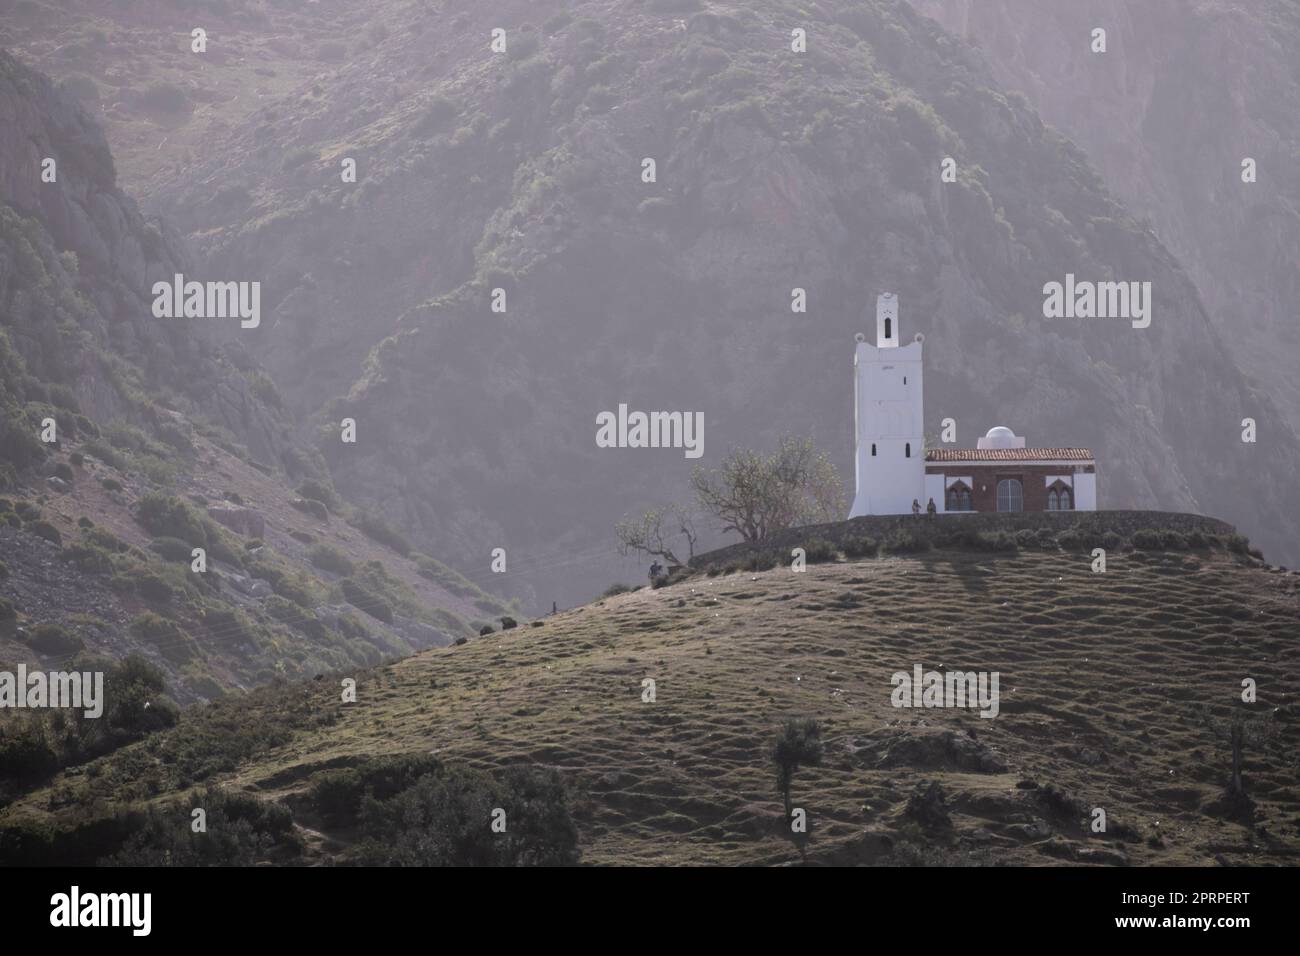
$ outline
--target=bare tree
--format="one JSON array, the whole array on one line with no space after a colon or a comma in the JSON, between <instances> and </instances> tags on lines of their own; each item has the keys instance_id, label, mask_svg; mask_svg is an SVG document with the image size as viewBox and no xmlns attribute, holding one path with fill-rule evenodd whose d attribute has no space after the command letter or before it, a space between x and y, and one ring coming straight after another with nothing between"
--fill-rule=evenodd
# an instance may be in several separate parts
<instances>
[{"instance_id":1,"label":"bare tree","mask_svg":"<svg viewBox=\"0 0 1300 956\"><path fill-rule=\"evenodd\" d=\"M1243 774L1245 753L1248 745L1265 751L1277 737L1277 727L1264 715L1244 715L1240 709L1235 709L1230 718L1204 718L1204 723L1220 745L1229 751L1231 763L1230 773L1221 798L1212 804L1215 808L1229 816L1245 820L1253 818L1254 802L1247 792Z\"/></svg>"},{"instance_id":2,"label":"bare tree","mask_svg":"<svg viewBox=\"0 0 1300 956\"><path fill-rule=\"evenodd\" d=\"M695 468L691 482L701 509L721 522L722 531L736 531L746 542L762 541L772 532L802 525L838 520L844 516L843 486L835 467L825 455L817 450L811 440L786 436L779 441L776 451L765 457L751 450L737 449L730 452L717 469Z\"/></svg>"},{"instance_id":3,"label":"bare tree","mask_svg":"<svg viewBox=\"0 0 1300 956\"><path fill-rule=\"evenodd\" d=\"M693 558L698 537L694 524L694 516L689 509L679 504L674 503L647 512L639 517L625 519L616 525L619 552L623 557L635 551L658 557L662 557L672 565L684 565ZM685 563L680 559L669 543L676 538L683 538L687 550Z\"/></svg>"}]
</instances>

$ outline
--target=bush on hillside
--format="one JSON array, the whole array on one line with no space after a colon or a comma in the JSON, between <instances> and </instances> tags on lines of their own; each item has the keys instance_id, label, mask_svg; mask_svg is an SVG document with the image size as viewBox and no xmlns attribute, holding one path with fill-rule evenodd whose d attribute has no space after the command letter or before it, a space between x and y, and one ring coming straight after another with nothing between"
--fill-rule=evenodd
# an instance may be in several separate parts
<instances>
[{"instance_id":1,"label":"bush on hillside","mask_svg":"<svg viewBox=\"0 0 1300 956\"><path fill-rule=\"evenodd\" d=\"M58 546L62 546L62 537L57 528L47 521L41 520L37 520L26 523L25 530L46 540Z\"/></svg>"},{"instance_id":2,"label":"bush on hillside","mask_svg":"<svg viewBox=\"0 0 1300 956\"><path fill-rule=\"evenodd\" d=\"M339 582L342 592L346 600L364 612L386 624L392 624L394 620L394 614L392 606L381 597L368 589L354 578L346 577Z\"/></svg>"},{"instance_id":3,"label":"bush on hillside","mask_svg":"<svg viewBox=\"0 0 1300 956\"><path fill-rule=\"evenodd\" d=\"M53 656L72 654L84 649L84 642L61 626L56 624L41 624L27 634L25 642L30 648L40 654Z\"/></svg>"},{"instance_id":4,"label":"bush on hillside","mask_svg":"<svg viewBox=\"0 0 1300 956\"><path fill-rule=\"evenodd\" d=\"M897 529L887 536L881 546L884 552L890 554L901 554L918 553L929 551L932 547L931 542L928 538L914 531Z\"/></svg>"},{"instance_id":5,"label":"bush on hillside","mask_svg":"<svg viewBox=\"0 0 1300 956\"><path fill-rule=\"evenodd\" d=\"M307 556L309 561L316 567L329 572L344 575L350 575L354 573L355 565L342 551L330 545L322 544L313 547L309 550Z\"/></svg>"}]
</instances>

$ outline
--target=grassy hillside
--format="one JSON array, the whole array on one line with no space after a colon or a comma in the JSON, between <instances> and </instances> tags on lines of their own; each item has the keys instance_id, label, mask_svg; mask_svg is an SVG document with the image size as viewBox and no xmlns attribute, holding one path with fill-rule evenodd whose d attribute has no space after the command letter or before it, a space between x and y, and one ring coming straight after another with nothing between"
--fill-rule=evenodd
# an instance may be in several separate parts
<instances>
[{"instance_id":1,"label":"grassy hillside","mask_svg":"<svg viewBox=\"0 0 1300 956\"><path fill-rule=\"evenodd\" d=\"M1042 538L1033 549L990 552L961 548L846 560L836 553L799 575L788 568L692 577L662 588L619 595L511 630L358 674L356 704L340 704L337 679L260 691L240 701L238 714L222 702L188 713L179 725L35 790L0 812L0 851L13 857L51 844L75 859L113 852L133 827L122 811L152 804L158 831L185 845L189 806L241 793L255 801L244 815L286 814L248 857L307 862L353 860L365 844L354 818L336 807L368 782L392 797L395 757L407 768L427 761L499 779L512 768L550 768L563 780L584 863L789 863L801 857L785 831L768 752L777 728L788 716L814 717L821 725L825 759L796 773L792 797L809 815L808 861L825 863L1134 864L1286 863L1300 853L1295 636L1300 619L1296 575L1203 540L1199 549L1170 551L1135 534L1136 543L1112 548L1106 573L1093 573L1087 551L1064 551ZM991 720L966 711L895 709L889 676L917 664L927 668L1000 671L1001 713ZM1221 801L1230 766L1226 729L1235 714L1252 728L1243 768L1250 810ZM551 802L519 799L504 808L520 828ZM1108 832L1090 835L1087 824L1098 806L1107 812ZM1258 680L1258 703L1241 704L1241 681ZM645 678L656 681L656 701L641 700ZM221 751L224 766L199 756L204 747ZM252 730L276 727L270 740Z\"/></svg>"}]
</instances>

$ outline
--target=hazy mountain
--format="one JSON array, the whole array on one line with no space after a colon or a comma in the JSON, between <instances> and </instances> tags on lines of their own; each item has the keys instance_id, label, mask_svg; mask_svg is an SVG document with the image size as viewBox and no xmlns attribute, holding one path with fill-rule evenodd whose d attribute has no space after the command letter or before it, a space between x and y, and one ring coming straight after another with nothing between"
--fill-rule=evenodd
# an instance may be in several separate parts
<instances>
[{"instance_id":1,"label":"hazy mountain","mask_svg":"<svg viewBox=\"0 0 1300 956\"><path fill-rule=\"evenodd\" d=\"M157 82L193 86L194 117L168 135L201 135L192 163L149 173L149 205L177 221L211 275L263 281L267 320L237 339L268 365L290 408L320 424L319 442L337 486L487 585L490 549L504 546L516 563L501 585L545 602L589 597L610 577L611 524L622 514L680 494L693 462L678 452L597 449L595 415L618 407L703 412L707 465L734 444L766 446L784 429L813 435L851 475L851 342L877 290L900 293L904 335L927 334L927 418L936 439L942 418L956 417L961 445L1002 423L1042 445L1091 445L1100 460L1102 506L1206 511L1235 522L1280 560L1294 555L1295 520L1275 476L1300 465L1300 444L1267 395L1257 394L1237 367L1178 260L1111 195L1078 149L1000 85L978 56L902 2L702 5L687 1L522 3L383 4L382 29L350 36L343 59L332 59L344 11L328 5L322 18L267 5L292 42L272 48L262 27L241 26L217 61L190 54L173 18L152 61ZM1134 330L1127 320L1043 319L1043 284L1067 278L1152 282L1152 327ZM221 77L270 70L258 109L232 121L243 100L198 95ZM318 72L288 93L271 84L306 71L310 59ZM236 21L239 4L206 6L215 24ZM1241 443L1242 418L1255 418L1266 441ZM358 420L357 444L338 442L342 417ZM791 289L807 289L808 313L791 313ZM958 182L940 182L940 161L955 158ZM507 313L490 311L491 289L506 289ZM357 159L358 183L342 182L342 160ZM807 30L808 52L791 52L793 29ZM495 27L506 30L506 53L488 48ZM112 64L117 32L92 62ZM642 182L643 159L656 160L656 182Z\"/></svg>"},{"instance_id":2,"label":"hazy mountain","mask_svg":"<svg viewBox=\"0 0 1300 956\"><path fill-rule=\"evenodd\" d=\"M310 676L324 669L369 664L467 636L505 607L433 559L413 552L402 536L334 493L318 454L294 442L277 390L238 341L221 346L212 323L239 320L153 317L151 284L193 269L180 237L146 221L114 182L114 163L101 131L78 105L43 76L0 54L0 353L0 659L5 666L68 663L86 654L117 659L139 653L166 678L169 692L184 703L280 677ZM194 547L206 551L205 573L193 573Z\"/></svg>"},{"instance_id":3,"label":"hazy mountain","mask_svg":"<svg viewBox=\"0 0 1300 956\"><path fill-rule=\"evenodd\" d=\"M1230 352L1285 415L1293 431L1300 427L1300 385L1294 371L1300 363L1300 179L1295 175L1300 146L1300 7L1275 0L1153 0L1136 4L1105 0L1045 4L1028 0L914 0L912 5L984 51L990 70L1004 88L1022 91L1040 114L1083 147L1111 190L1150 222L1196 284L1210 318ZM1107 29L1107 53L1091 52L1092 29ZM1242 182L1242 161L1254 159L1256 182Z\"/></svg>"}]
</instances>

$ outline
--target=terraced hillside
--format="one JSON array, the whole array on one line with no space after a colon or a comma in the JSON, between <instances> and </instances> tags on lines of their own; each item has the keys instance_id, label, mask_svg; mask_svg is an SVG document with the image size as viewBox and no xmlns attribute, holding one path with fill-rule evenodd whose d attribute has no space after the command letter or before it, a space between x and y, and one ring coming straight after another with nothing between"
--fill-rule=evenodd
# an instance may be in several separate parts
<instances>
[{"instance_id":1,"label":"terraced hillside","mask_svg":"<svg viewBox=\"0 0 1300 956\"><path fill-rule=\"evenodd\" d=\"M259 692L238 703L252 722L284 729L274 741L249 741L227 770L207 771L193 757L194 743L233 723L229 702L194 711L178 727L55 780L0 812L0 850L14 854L37 834L79 848L96 825L88 805L119 810L148 801L165 808L185 788L216 783L289 808L295 833L276 844L303 862L347 860L357 834L320 814L320 779L385 755L434 755L449 764L493 771L522 765L555 768L568 783L584 863L781 864L801 859L786 831L768 752L779 724L794 715L820 722L825 758L795 775L792 798L809 816L808 861L822 863L1085 864L1261 864L1291 862L1300 850L1300 784L1297 779L1297 575L1218 545L1195 550L1112 549L1105 573L1094 573L1088 552L937 550L773 570L692 577L658 589L626 593L460 646L430 651L359 676L357 703L340 705L336 681ZM891 674L922 667L1000 672L1000 713L992 719L953 709L904 709L891 706ZM1235 715L1248 729L1243 779L1254 809L1222 801L1230 769L1227 728ZM1241 703L1242 679L1258 681L1258 703ZM1094 807L1106 810L1107 833L1089 833ZM647 677L657 683L654 703L642 701Z\"/></svg>"}]
</instances>

